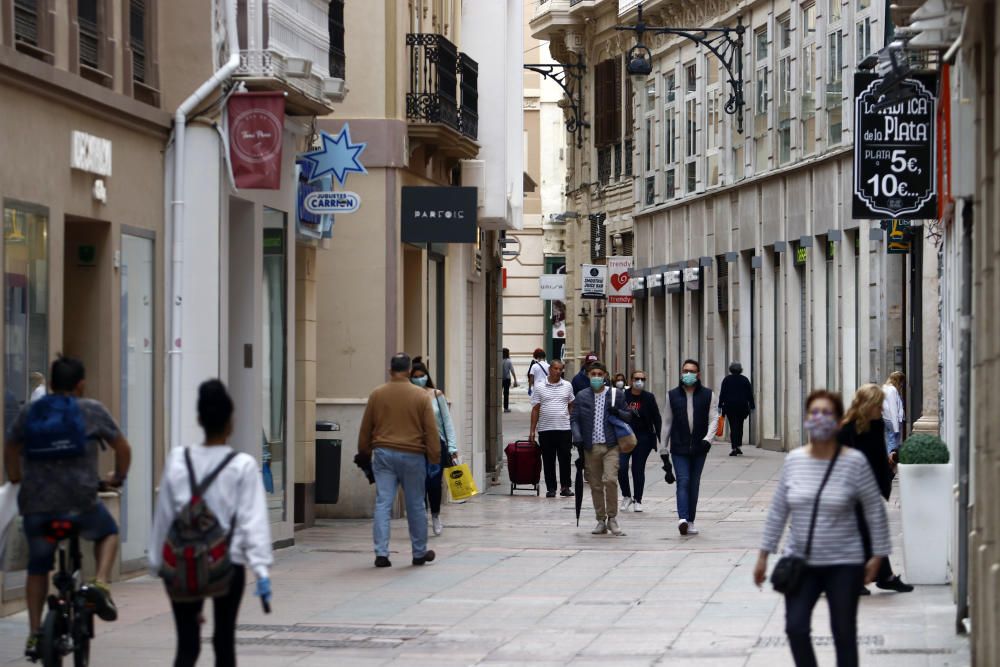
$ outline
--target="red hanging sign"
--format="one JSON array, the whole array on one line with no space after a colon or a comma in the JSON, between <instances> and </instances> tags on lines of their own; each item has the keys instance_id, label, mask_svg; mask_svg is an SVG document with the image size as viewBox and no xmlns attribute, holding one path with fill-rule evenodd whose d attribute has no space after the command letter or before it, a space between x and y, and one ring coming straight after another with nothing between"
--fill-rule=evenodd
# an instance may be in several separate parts
<instances>
[{"instance_id":1,"label":"red hanging sign","mask_svg":"<svg viewBox=\"0 0 1000 667\"><path fill-rule=\"evenodd\" d=\"M283 92L254 92L235 94L230 97L228 103L230 154L235 182L238 188L255 189L281 189L281 165L285 103Z\"/></svg>"}]
</instances>

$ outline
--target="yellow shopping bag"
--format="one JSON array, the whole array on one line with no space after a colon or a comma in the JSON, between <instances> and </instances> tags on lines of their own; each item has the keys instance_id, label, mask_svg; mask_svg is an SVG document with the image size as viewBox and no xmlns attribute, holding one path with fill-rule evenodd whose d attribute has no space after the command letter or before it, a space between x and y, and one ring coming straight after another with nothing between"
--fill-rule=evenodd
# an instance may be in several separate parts
<instances>
[{"instance_id":1,"label":"yellow shopping bag","mask_svg":"<svg viewBox=\"0 0 1000 667\"><path fill-rule=\"evenodd\" d=\"M465 500L477 494L478 490L469 467L467 464L460 464L445 469L445 475L447 479L448 488L453 501Z\"/></svg>"}]
</instances>

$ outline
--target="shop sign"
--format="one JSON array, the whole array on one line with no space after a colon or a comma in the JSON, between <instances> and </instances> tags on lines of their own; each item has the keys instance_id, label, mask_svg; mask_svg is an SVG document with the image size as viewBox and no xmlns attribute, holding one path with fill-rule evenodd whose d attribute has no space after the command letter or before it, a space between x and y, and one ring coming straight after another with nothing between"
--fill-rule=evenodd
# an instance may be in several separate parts
<instances>
[{"instance_id":1,"label":"shop sign","mask_svg":"<svg viewBox=\"0 0 1000 667\"><path fill-rule=\"evenodd\" d=\"M306 200L315 193L330 192L333 186L333 178L328 175L311 182L306 180L301 162L296 163L296 178L298 185L296 215L298 235L305 239L319 240L325 238L332 238L332 230L335 220L334 214L326 214L314 213L308 210L305 205Z\"/></svg>"},{"instance_id":2,"label":"shop sign","mask_svg":"<svg viewBox=\"0 0 1000 667\"><path fill-rule=\"evenodd\" d=\"M701 271L700 267L691 267L683 269L683 279L685 288L689 291L699 291L701 288Z\"/></svg>"},{"instance_id":3,"label":"shop sign","mask_svg":"<svg viewBox=\"0 0 1000 667\"><path fill-rule=\"evenodd\" d=\"M918 74L904 80L893 90L899 94L898 101L887 100L881 92L885 79L871 73L855 73L855 131L853 219L927 219L937 217L937 170L935 145L937 74Z\"/></svg>"},{"instance_id":4,"label":"shop sign","mask_svg":"<svg viewBox=\"0 0 1000 667\"><path fill-rule=\"evenodd\" d=\"M662 296L664 291L664 273L659 270L655 270L644 278L647 290L648 296L653 297Z\"/></svg>"},{"instance_id":5,"label":"shop sign","mask_svg":"<svg viewBox=\"0 0 1000 667\"><path fill-rule=\"evenodd\" d=\"M910 252L912 244L912 227L910 221L895 219L886 221L885 225L888 231L887 254L906 254Z\"/></svg>"},{"instance_id":6,"label":"shop sign","mask_svg":"<svg viewBox=\"0 0 1000 667\"><path fill-rule=\"evenodd\" d=\"M510 235L499 240L501 258L506 261L513 261L519 257L521 250L521 241L516 237Z\"/></svg>"},{"instance_id":7,"label":"shop sign","mask_svg":"<svg viewBox=\"0 0 1000 667\"><path fill-rule=\"evenodd\" d=\"M347 177L349 173L367 174L367 170L360 161L360 156L366 148L367 142L353 143L351 138L349 124L345 123L338 134L334 136L324 131L320 131L320 147L300 155L307 180L311 181L326 175L332 175L342 187L346 184Z\"/></svg>"},{"instance_id":8,"label":"shop sign","mask_svg":"<svg viewBox=\"0 0 1000 667\"><path fill-rule=\"evenodd\" d=\"M646 298L646 276L636 276L631 279L631 290L634 299L642 298Z\"/></svg>"},{"instance_id":9,"label":"shop sign","mask_svg":"<svg viewBox=\"0 0 1000 667\"><path fill-rule=\"evenodd\" d=\"M808 255L808 248L803 246L797 246L795 249L795 266L803 266L807 263Z\"/></svg>"},{"instance_id":10,"label":"shop sign","mask_svg":"<svg viewBox=\"0 0 1000 667\"><path fill-rule=\"evenodd\" d=\"M607 266L598 265L584 264L581 268L582 289L581 298L586 299L597 299L604 300L606 297Z\"/></svg>"},{"instance_id":11,"label":"shop sign","mask_svg":"<svg viewBox=\"0 0 1000 667\"><path fill-rule=\"evenodd\" d=\"M477 189L473 187L409 187L402 187L401 202L401 241L408 243L477 243L478 236L477 217Z\"/></svg>"},{"instance_id":12,"label":"shop sign","mask_svg":"<svg viewBox=\"0 0 1000 667\"><path fill-rule=\"evenodd\" d=\"M73 131L71 135L71 168L109 178L112 174L112 144L111 140L98 137L79 131Z\"/></svg>"},{"instance_id":13,"label":"shop sign","mask_svg":"<svg viewBox=\"0 0 1000 667\"><path fill-rule=\"evenodd\" d=\"M565 274L544 274L539 277L539 296L541 300L558 301L565 301Z\"/></svg>"},{"instance_id":14,"label":"shop sign","mask_svg":"<svg viewBox=\"0 0 1000 667\"><path fill-rule=\"evenodd\" d=\"M667 293L680 293L683 289L683 274L681 270L672 270L664 272L663 277Z\"/></svg>"},{"instance_id":15,"label":"shop sign","mask_svg":"<svg viewBox=\"0 0 1000 667\"><path fill-rule=\"evenodd\" d=\"M633 256L614 256L607 259L607 267L609 276L608 307L632 308L633 299L630 274L633 266Z\"/></svg>"},{"instance_id":16,"label":"shop sign","mask_svg":"<svg viewBox=\"0 0 1000 667\"><path fill-rule=\"evenodd\" d=\"M280 92L251 92L234 94L228 99L228 112L230 156L236 188L278 190L281 186L281 165L285 105L284 94Z\"/></svg>"},{"instance_id":17,"label":"shop sign","mask_svg":"<svg viewBox=\"0 0 1000 667\"><path fill-rule=\"evenodd\" d=\"M356 212L360 208L361 199L358 194L348 191L316 191L308 194L305 198L303 204L307 212L316 215Z\"/></svg>"}]
</instances>

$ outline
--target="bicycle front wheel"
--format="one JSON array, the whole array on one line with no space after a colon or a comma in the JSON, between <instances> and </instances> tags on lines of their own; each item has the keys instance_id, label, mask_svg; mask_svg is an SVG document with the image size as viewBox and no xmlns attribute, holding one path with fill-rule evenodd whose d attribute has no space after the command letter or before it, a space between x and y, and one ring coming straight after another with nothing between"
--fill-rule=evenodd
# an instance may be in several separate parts
<instances>
[{"instance_id":1,"label":"bicycle front wheel","mask_svg":"<svg viewBox=\"0 0 1000 667\"><path fill-rule=\"evenodd\" d=\"M49 608L44 619L39 643L43 667L62 667L62 658L61 646L65 630L65 620L63 615L57 610Z\"/></svg>"},{"instance_id":2,"label":"bicycle front wheel","mask_svg":"<svg viewBox=\"0 0 1000 667\"><path fill-rule=\"evenodd\" d=\"M89 667L89 660L90 644L93 631L93 617L88 613L84 612L77 615L75 619L74 640L74 667Z\"/></svg>"}]
</instances>

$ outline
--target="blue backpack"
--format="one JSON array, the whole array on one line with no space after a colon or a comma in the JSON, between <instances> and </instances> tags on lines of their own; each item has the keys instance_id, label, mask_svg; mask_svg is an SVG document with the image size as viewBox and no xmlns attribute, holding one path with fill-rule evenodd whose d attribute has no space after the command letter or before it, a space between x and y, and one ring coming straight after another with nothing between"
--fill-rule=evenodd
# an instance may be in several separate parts
<instances>
[{"instance_id":1,"label":"blue backpack","mask_svg":"<svg viewBox=\"0 0 1000 667\"><path fill-rule=\"evenodd\" d=\"M86 453L86 432L82 412L75 397L62 394L49 394L38 399L30 405L24 429L25 434L24 451L25 458L31 460L51 460L81 457Z\"/></svg>"}]
</instances>

